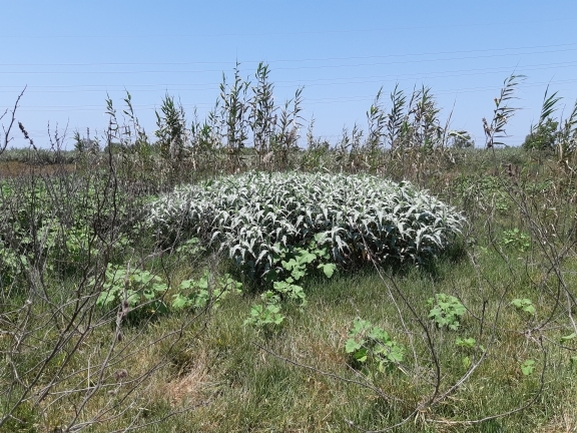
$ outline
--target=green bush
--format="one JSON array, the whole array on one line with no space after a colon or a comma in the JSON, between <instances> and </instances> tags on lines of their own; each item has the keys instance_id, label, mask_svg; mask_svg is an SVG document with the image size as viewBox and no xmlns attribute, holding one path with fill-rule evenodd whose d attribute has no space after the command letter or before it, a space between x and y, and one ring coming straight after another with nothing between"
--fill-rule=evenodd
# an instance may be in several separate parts
<instances>
[{"instance_id":1,"label":"green bush","mask_svg":"<svg viewBox=\"0 0 577 433\"><path fill-rule=\"evenodd\" d=\"M379 263L404 262L423 264L440 254L458 235L465 221L462 215L446 204L407 183L397 183L374 176L291 173L260 173L251 172L236 176L226 176L197 185L180 187L151 204L148 222L163 243L196 236L223 251L250 276L260 278L281 265L278 261L282 251L308 247L313 240L327 247L333 261L342 267L355 266L373 260Z\"/></svg>"},{"instance_id":2,"label":"green bush","mask_svg":"<svg viewBox=\"0 0 577 433\"><path fill-rule=\"evenodd\" d=\"M523 148L527 150L554 150L559 136L558 128L560 123L549 118L542 124L540 124L533 128L532 132L528 135L522 145Z\"/></svg>"}]
</instances>

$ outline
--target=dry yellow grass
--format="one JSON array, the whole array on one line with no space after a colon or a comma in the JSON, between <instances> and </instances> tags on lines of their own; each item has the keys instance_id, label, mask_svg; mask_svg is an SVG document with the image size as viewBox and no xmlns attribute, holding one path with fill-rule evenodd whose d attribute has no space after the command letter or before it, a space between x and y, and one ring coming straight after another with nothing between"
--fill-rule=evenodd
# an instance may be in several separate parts
<instances>
[{"instance_id":1,"label":"dry yellow grass","mask_svg":"<svg viewBox=\"0 0 577 433\"><path fill-rule=\"evenodd\" d=\"M30 164L17 161L0 162L0 178L12 178L31 175L42 176L48 176L60 173L73 173L76 169L75 164L52 164L42 165Z\"/></svg>"},{"instance_id":2,"label":"dry yellow grass","mask_svg":"<svg viewBox=\"0 0 577 433\"><path fill-rule=\"evenodd\" d=\"M172 380L161 386L159 390L161 395L170 402L171 406L175 408L181 407L186 404L188 406L196 406L205 404L209 399L207 390L212 386L213 382L211 377L208 372L209 370L209 361L207 353L203 350L195 355L194 362Z\"/></svg>"}]
</instances>

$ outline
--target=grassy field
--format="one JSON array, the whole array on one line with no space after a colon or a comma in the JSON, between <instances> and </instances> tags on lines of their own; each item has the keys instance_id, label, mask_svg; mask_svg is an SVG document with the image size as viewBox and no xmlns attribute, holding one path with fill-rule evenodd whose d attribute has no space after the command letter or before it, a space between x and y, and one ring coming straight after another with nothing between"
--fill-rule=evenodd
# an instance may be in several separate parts
<instances>
[{"instance_id":1,"label":"grassy field","mask_svg":"<svg viewBox=\"0 0 577 433\"><path fill-rule=\"evenodd\" d=\"M402 432L577 432L577 250L575 154L559 134L556 148L496 148L500 114L511 115L497 106L487 149L460 148L444 134L416 121L401 127L402 134L385 147L384 134L350 135L346 144L330 147L309 135L307 149L294 149L289 110L284 124L252 130L254 147L236 147L229 133L222 147L207 148L212 129L192 129L203 140L178 143L160 124L157 143L149 143L134 118L130 138L110 126L106 149L88 147L94 143L77 137L77 151L20 152L7 149L0 157L0 349L4 358L0 375L0 431L5 432L191 432L397 431ZM330 199L315 199L304 211L293 200L304 191L315 191L315 184L273 188L270 205L248 209L259 201L257 180L240 174L263 172L274 182L273 173L336 173L360 191L323 187ZM370 221L366 209L352 217L357 205L346 200L355 193L370 197L358 179L368 179L377 190L385 178L415 186L395 201L381 225ZM449 205L444 221L421 243L403 232L432 226L442 207L420 208L418 190ZM317 226L281 220L289 214L303 215L316 204L337 209L310 216ZM457 234L443 232L452 214L465 216ZM238 178L254 191L241 194L242 184L220 193L218 184L233 185ZM272 225L254 247L252 229ZM180 192L183 185L195 185L195 196ZM416 209L416 219L393 223ZM313 228L323 227L330 236L316 237ZM240 208L234 191L249 198Z\"/></svg>"}]
</instances>

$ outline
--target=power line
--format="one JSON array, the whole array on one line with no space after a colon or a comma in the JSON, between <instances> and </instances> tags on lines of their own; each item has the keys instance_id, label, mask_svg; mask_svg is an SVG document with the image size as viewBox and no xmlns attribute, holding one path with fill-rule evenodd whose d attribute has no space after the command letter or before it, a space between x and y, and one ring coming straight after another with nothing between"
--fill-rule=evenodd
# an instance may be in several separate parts
<instances>
[{"instance_id":1,"label":"power line","mask_svg":"<svg viewBox=\"0 0 577 433\"><path fill-rule=\"evenodd\" d=\"M366 63L327 65L302 66L286 67L277 67L275 71L298 70L347 68L354 67L363 67L386 66L401 64L436 62L442 62L460 60L482 59L502 57L511 57L511 54L500 54L481 56L470 56L446 58L424 59L400 61ZM43 74L60 74L64 73L77 74L128 74L137 73L141 74L158 73L194 73L221 72L221 70L209 69L189 69L173 70L169 69L159 70L100 70L78 71L51 71L34 69L33 70L0 71L0 74L8 75L13 74L30 74L34 75ZM518 54L518 56L541 54L547 54L560 52L573 51L577 49L576 48L562 50L525 53ZM52 66L49 63L44 66Z\"/></svg>"},{"instance_id":2,"label":"power line","mask_svg":"<svg viewBox=\"0 0 577 433\"><path fill-rule=\"evenodd\" d=\"M67 111L71 110L78 111L99 111L104 113L104 105L46 105L24 106L20 107L18 111ZM374 94L323 98L305 98L304 103L313 105L333 103L339 103L356 102L374 99ZM493 86L473 87L450 89L441 89L433 90L433 96L438 95L469 93L492 91L499 91L500 85ZM550 85L561 84L576 83L577 79L567 79L565 80L557 80L528 83L519 83L519 89L525 88L540 87ZM215 107L213 103L201 103L183 103L183 108L210 108ZM141 104L133 103L133 108L138 109L157 109L159 104Z\"/></svg>"},{"instance_id":3,"label":"power line","mask_svg":"<svg viewBox=\"0 0 577 433\"><path fill-rule=\"evenodd\" d=\"M557 44L530 46L514 47L506 47L483 49L429 52L419 53L393 54L374 56L321 57L313 58L276 59L268 61L258 60L246 60L239 62L240 66L244 65L247 63L255 64L262 63L269 65L272 63L291 62L327 61L342 60L354 60L377 59L418 56L448 55L464 53L481 53L494 51L498 52L509 51L523 51L521 50L567 47L563 50L519 52L512 53L516 55L550 53L570 51L577 48L577 43L566 43L564 44ZM0 63L0 66L104 66L123 66L164 65L230 65L232 61L193 61L189 62L78 62L56 63Z\"/></svg>"},{"instance_id":4,"label":"power line","mask_svg":"<svg viewBox=\"0 0 577 433\"><path fill-rule=\"evenodd\" d=\"M505 22L492 21L488 21L473 23L441 23L433 25L404 26L366 29L311 30L305 31L285 31L261 32L205 33L201 34L187 33L176 34L163 33L161 34L149 32L144 34L83 34L42 35L18 34L0 35L0 39L67 39L71 38L78 39L152 39L167 38L172 39L230 37L241 37L245 36L254 37L286 36L303 35L320 35L366 33L388 33L396 31L404 31L434 29L461 28L469 29L473 27L496 27L500 29L509 29L517 25L524 25L537 24L541 26L547 23L564 22L575 22L573 17L544 20L546 19L522 21L515 21L509 20Z\"/></svg>"},{"instance_id":5,"label":"power line","mask_svg":"<svg viewBox=\"0 0 577 433\"><path fill-rule=\"evenodd\" d=\"M514 67L503 67L487 68L461 69L408 74L360 76L333 78L294 80L281 80L275 81L275 88L286 88L304 85L305 87L328 86L340 86L354 84L368 84L394 80L399 81L457 77L503 73L509 73ZM140 92L150 92L165 91L169 88L173 91L193 91L206 90L207 86L217 88L220 83L216 82L200 83L148 84L137 84L124 86L115 84L87 85L56 85L28 86L28 93L61 93L127 91L136 89ZM522 72L555 68L555 70L577 66L577 62L542 63L525 65L522 68ZM17 90L21 88L14 86L0 86L3 89Z\"/></svg>"}]
</instances>

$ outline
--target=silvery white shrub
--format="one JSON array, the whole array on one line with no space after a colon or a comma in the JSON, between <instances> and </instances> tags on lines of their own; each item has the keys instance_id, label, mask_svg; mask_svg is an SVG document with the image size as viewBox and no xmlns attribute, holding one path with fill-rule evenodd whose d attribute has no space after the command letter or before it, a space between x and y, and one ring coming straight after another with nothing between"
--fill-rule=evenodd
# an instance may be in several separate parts
<instances>
[{"instance_id":1,"label":"silvery white shrub","mask_svg":"<svg viewBox=\"0 0 577 433\"><path fill-rule=\"evenodd\" d=\"M361 262L370 258L382 263L389 261L423 263L435 257L454 241L465 223L464 217L453 208L406 182L398 183L374 176L364 175L248 172L240 175L226 176L195 185L180 186L151 204L148 222L162 240L183 235L196 236L226 252L238 264L261 276L275 264L275 255L281 247L307 246L318 233L322 243L328 246L335 261L344 266Z\"/></svg>"}]
</instances>

